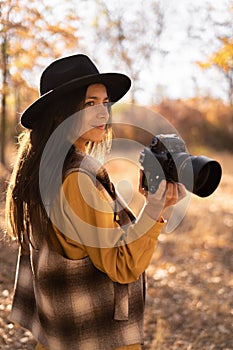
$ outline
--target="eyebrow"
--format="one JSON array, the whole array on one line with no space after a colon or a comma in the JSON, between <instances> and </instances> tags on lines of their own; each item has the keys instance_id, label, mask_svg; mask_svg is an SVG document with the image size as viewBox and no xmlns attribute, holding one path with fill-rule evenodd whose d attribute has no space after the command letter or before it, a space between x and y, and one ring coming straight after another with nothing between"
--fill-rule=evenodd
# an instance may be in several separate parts
<instances>
[{"instance_id":1,"label":"eyebrow","mask_svg":"<svg viewBox=\"0 0 233 350\"><path fill-rule=\"evenodd\" d=\"M96 96L86 96L86 99L93 99L95 100L100 99ZM109 98L107 95L104 99L104 100L109 99Z\"/></svg>"}]
</instances>

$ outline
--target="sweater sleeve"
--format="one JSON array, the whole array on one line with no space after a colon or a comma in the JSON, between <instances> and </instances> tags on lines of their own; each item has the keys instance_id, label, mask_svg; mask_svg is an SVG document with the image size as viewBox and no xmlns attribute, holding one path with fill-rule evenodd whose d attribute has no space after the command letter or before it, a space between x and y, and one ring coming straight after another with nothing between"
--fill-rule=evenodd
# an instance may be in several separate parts
<instances>
[{"instance_id":1,"label":"sweater sleeve","mask_svg":"<svg viewBox=\"0 0 233 350\"><path fill-rule=\"evenodd\" d=\"M97 189L93 182L88 175L80 172L75 172L68 175L63 185L63 189L52 207L51 217L56 235L56 239L61 247L64 255L70 259L79 259L89 256L93 264L100 270L107 274L114 282L125 283L129 283L135 281L145 271L149 264L153 254L163 223L155 222L144 211L134 224L127 225L123 230L114 220L113 208L114 204L105 190L101 191ZM122 236L126 237L123 244Z\"/></svg>"}]
</instances>

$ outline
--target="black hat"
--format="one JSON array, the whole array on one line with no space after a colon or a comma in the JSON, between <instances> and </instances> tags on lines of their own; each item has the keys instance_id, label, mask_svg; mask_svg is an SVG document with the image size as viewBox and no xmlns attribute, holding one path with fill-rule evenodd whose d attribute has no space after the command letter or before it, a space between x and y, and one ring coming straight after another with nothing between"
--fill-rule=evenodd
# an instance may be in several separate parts
<instances>
[{"instance_id":1,"label":"black hat","mask_svg":"<svg viewBox=\"0 0 233 350\"><path fill-rule=\"evenodd\" d=\"M23 113L21 117L21 125L32 130L35 124L41 116L42 108L51 100L61 95L74 89L96 83L100 83L105 85L111 102L114 103L124 96L131 86L131 81L129 77L120 73L100 73L94 63L90 60L88 56L80 54L70 56L61 58L54 61L48 66L45 69L42 73L40 81L40 97L29 106Z\"/></svg>"}]
</instances>

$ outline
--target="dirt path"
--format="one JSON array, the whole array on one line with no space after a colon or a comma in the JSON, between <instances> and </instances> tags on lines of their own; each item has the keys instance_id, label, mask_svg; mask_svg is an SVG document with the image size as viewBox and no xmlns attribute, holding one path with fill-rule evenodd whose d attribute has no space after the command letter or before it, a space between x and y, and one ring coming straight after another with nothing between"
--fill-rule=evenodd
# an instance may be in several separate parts
<instances>
[{"instance_id":1,"label":"dirt path","mask_svg":"<svg viewBox=\"0 0 233 350\"><path fill-rule=\"evenodd\" d=\"M223 178L220 187L213 195L205 199L193 197L185 218L174 233L161 233L158 246L148 271L148 286L145 325L145 350L233 350L233 155L218 155L224 168ZM28 332L12 325L7 318L10 311L16 256L17 252L14 246L10 247L0 241L0 349L20 350L25 349L34 349L35 343Z\"/></svg>"},{"instance_id":2,"label":"dirt path","mask_svg":"<svg viewBox=\"0 0 233 350\"><path fill-rule=\"evenodd\" d=\"M233 349L233 174L233 163L231 157L223 157L221 162L225 165L221 186L212 196L202 199L193 196L192 200L185 218L175 232L161 235L159 244L148 272L148 291L146 321L146 350L165 350L169 349L176 350L228 350Z\"/></svg>"}]
</instances>

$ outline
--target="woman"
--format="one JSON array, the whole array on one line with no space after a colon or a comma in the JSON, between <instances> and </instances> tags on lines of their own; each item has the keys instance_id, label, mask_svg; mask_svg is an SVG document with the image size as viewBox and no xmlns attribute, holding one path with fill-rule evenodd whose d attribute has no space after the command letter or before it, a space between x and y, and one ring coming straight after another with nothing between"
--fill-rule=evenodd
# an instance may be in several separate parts
<instances>
[{"instance_id":1,"label":"woman","mask_svg":"<svg viewBox=\"0 0 233 350\"><path fill-rule=\"evenodd\" d=\"M137 219L117 195L105 169L99 161L111 144L111 104L116 102L130 89L130 78L120 73L100 73L92 61L86 55L75 55L56 60L47 67L42 74L40 84L40 97L22 113L21 124L27 129L21 138L18 159L13 172L7 195L7 211L9 227L19 243L19 255L11 320L30 330L38 342L37 349L64 350L128 349L135 350L141 349L143 342L143 318L145 289L144 272L148 266L157 242L158 236L164 223L162 213L167 207L176 203L186 195L183 185L161 182L156 194L147 194L147 203Z\"/></svg>"}]
</instances>

